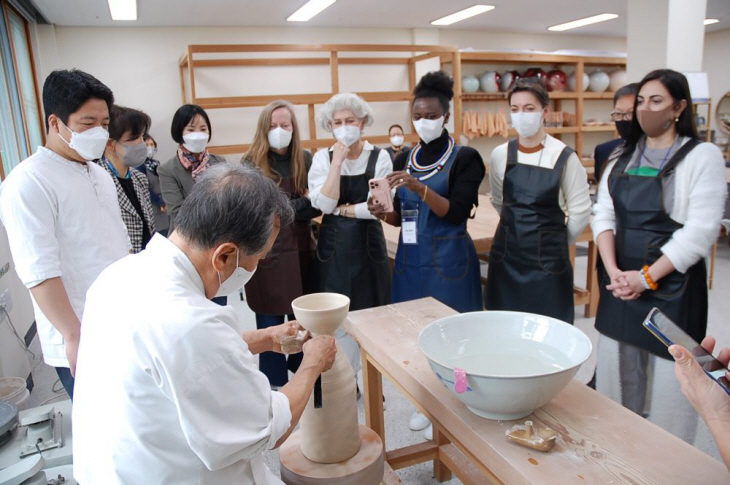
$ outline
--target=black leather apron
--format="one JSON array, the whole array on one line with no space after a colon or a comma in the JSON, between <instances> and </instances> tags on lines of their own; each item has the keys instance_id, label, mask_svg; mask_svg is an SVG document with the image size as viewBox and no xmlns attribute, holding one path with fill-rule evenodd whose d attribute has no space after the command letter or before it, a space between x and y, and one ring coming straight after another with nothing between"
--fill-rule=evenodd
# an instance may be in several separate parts
<instances>
[{"instance_id":1,"label":"black leather apron","mask_svg":"<svg viewBox=\"0 0 730 485\"><path fill-rule=\"evenodd\" d=\"M660 287L655 291L644 291L637 300L625 301L613 297L612 292L605 288L611 281L602 263L598 266L600 297L595 326L598 331L611 338L646 350L660 357L671 359L664 345L643 327L643 321L653 307L657 307L698 342L706 336L708 301L706 262L702 258L685 273L674 271L657 282ZM613 200L616 218L615 248L617 265L622 270L639 270L645 265L651 265L663 255L661 249L683 225L671 219L663 205L663 177L674 171L676 167L699 142L691 139L678 150L656 177L649 177L625 174L625 170L633 154L626 154L619 159L609 175L609 190Z\"/></svg>"},{"instance_id":2,"label":"black leather apron","mask_svg":"<svg viewBox=\"0 0 730 485\"><path fill-rule=\"evenodd\" d=\"M349 297L351 311L389 304L390 294L390 268L385 240L380 220L362 219L326 214L323 218L319 233L316 251L315 268L317 291L341 293ZM340 176L340 196L338 204L348 204L353 205L367 201L370 179L374 178L375 169L380 149L374 148L369 158L365 173L359 176ZM330 161L333 154L330 150Z\"/></svg>"},{"instance_id":3,"label":"black leather apron","mask_svg":"<svg viewBox=\"0 0 730 485\"><path fill-rule=\"evenodd\" d=\"M566 145L552 169L518 163L518 140L514 139L508 143L508 154L503 187L503 203L499 224L489 258L488 277L485 293L485 305L488 310L503 310L529 312L553 317L572 324L574 319L573 272L570 260L565 213L560 206L559 199L563 171L569 157L574 151Z\"/></svg>"},{"instance_id":4,"label":"black leather apron","mask_svg":"<svg viewBox=\"0 0 730 485\"><path fill-rule=\"evenodd\" d=\"M298 297L310 292L310 272L313 250L313 239L310 221L295 221L290 225L282 228L269 254L263 260L259 261L256 273L245 287L249 307L257 314L264 315L288 315L292 314L291 302ZM292 198L299 197L292 177L282 179L279 186Z\"/></svg>"}]
</instances>

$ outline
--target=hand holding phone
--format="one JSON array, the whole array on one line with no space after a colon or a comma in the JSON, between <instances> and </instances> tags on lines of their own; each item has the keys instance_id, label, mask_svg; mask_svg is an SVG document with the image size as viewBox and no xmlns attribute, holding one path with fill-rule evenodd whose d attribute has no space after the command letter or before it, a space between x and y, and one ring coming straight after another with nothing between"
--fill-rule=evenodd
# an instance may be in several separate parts
<instances>
[{"instance_id":1,"label":"hand holding phone","mask_svg":"<svg viewBox=\"0 0 730 485\"><path fill-rule=\"evenodd\" d=\"M706 374L723 388L728 395L730 395L730 382L726 376L728 369L718 360L713 357L711 353L706 350L690 336L663 313L655 307L648 315L643 324L646 329L650 331L653 335L668 347L674 344L682 346L689 351Z\"/></svg>"},{"instance_id":2,"label":"hand holding phone","mask_svg":"<svg viewBox=\"0 0 730 485\"><path fill-rule=\"evenodd\" d=\"M381 205L386 213L393 212L394 209L392 195L390 190L390 186L387 179L383 178L378 179L371 179L369 182L370 189L372 197L372 201L374 204Z\"/></svg>"}]
</instances>

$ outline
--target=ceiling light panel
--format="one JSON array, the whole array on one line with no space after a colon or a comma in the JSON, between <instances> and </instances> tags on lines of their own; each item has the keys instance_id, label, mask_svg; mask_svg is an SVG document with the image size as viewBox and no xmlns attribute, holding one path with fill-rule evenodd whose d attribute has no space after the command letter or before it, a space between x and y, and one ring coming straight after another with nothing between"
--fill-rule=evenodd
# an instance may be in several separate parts
<instances>
[{"instance_id":1,"label":"ceiling light panel","mask_svg":"<svg viewBox=\"0 0 730 485\"><path fill-rule=\"evenodd\" d=\"M494 9L496 7L489 5L476 5L430 22L433 25L444 26L452 24L475 16L489 11Z\"/></svg>"},{"instance_id":2,"label":"ceiling light panel","mask_svg":"<svg viewBox=\"0 0 730 485\"><path fill-rule=\"evenodd\" d=\"M589 25L614 19L620 15L609 13L605 13L603 14L597 15L549 27L548 26L548 30L553 31L564 31L573 29Z\"/></svg>"},{"instance_id":3,"label":"ceiling light panel","mask_svg":"<svg viewBox=\"0 0 730 485\"><path fill-rule=\"evenodd\" d=\"M336 2L336 0L310 0L287 18L287 21L296 22L306 22Z\"/></svg>"},{"instance_id":4,"label":"ceiling light panel","mask_svg":"<svg viewBox=\"0 0 730 485\"><path fill-rule=\"evenodd\" d=\"M110 11L112 20L119 21L133 21L137 20L137 7L136 0L108 0L109 9Z\"/></svg>"}]
</instances>

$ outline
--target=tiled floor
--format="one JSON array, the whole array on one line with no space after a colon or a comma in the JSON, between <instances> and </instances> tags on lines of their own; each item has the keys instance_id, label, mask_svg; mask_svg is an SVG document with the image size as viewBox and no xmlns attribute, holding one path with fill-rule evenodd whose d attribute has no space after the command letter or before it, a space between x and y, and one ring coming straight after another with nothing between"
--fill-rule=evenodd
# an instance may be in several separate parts
<instances>
[{"instance_id":1,"label":"tiled floor","mask_svg":"<svg viewBox=\"0 0 730 485\"><path fill-rule=\"evenodd\" d=\"M730 346L730 327L727 320L730 309L730 249L725 238L718 244L717 259L715 269L714 289L710 292L709 323L708 333L716 336L719 346ZM387 381L383 384L387 407L385 415L386 423L386 441L389 449L396 448L423 441L422 433L409 431L408 420L415 408ZM54 370L40 361L40 348L36 339L30 349L36 354L33 371L35 387L31 395L31 405L36 406L47 401L65 396ZM437 483L432 476L432 468L430 464L424 464L397 471L406 484L419 485ZM719 459L715 444L708 430L704 428L699 432L696 445L702 450ZM232 298L232 303L243 313L247 327L255 328L253 315L247 307L236 298ZM593 319L577 318L576 325L584 331L596 342L597 334L593 328ZM586 383L591 377L595 363L595 355L579 371L577 378ZM266 453L267 464L278 476L278 453L275 451ZM576 274L585 275L585 257L578 257L576 264ZM359 401L360 420L364 423L363 402ZM577 310L576 315L582 315L582 308ZM450 484L460 483L457 479L453 479ZM582 285L584 281L577 279L576 283Z\"/></svg>"}]
</instances>

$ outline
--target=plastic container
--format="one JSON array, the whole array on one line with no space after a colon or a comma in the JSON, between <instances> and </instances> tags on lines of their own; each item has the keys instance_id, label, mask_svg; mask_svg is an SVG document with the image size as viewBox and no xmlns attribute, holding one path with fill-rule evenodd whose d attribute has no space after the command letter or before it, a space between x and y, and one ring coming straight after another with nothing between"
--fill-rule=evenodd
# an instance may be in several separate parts
<instances>
[{"instance_id":1,"label":"plastic container","mask_svg":"<svg viewBox=\"0 0 730 485\"><path fill-rule=\"evenodd\" d=\"M0 401L7 401L12 403L21 411L29 408L30 400L30 393L27 388L25 379L18 377L4 377L0 379Z\"/></svg>"}]
</instances>

